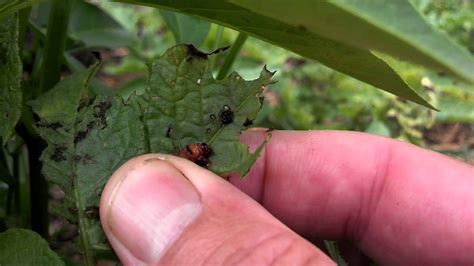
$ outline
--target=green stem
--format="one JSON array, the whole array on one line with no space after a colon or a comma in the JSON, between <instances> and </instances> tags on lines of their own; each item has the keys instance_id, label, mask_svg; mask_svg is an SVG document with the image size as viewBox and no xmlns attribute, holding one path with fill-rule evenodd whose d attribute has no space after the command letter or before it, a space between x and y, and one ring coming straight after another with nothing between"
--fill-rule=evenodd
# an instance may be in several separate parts
<instances>
[{"instance_id":1,"label":"green stem","mask_svg":"<svg viewBox=\"0 0 474 266\"><path fill-rule=\"evenodd\" d=\"M23 58L23 52L25 40L26 33L28 25L28 21L30 16L31 11L31 7L27 8L26 8L19 11L19 35L18 39L19 53L21 58Z\"/></svg>"},{"instance_id":2,"label":"green stem","mask_svg":"<svg viewBox=\"0 0 474 266\"><path fill-rule=\"evenodd\" d=\"M11 214L13 213L14 207L14 197L15 185L16 187L15 181L12 175L11 174L7 164L7 160L5 155L3 149L0 149L0 180L8 185L8 190L6 206L6 213L10 215Z\"/></svg>"},{"instance_id":3,"label":"green stem","mask_svg":"<svg viewBox=\"0 0 474 266\"><path fill-rule=\"evenodd\" d=\"M44 141L38 137L29 135L24 123L20 123L16 128L16 130L23 139L28 149L28 159L30 183L31 228L44 238L48 240L48 207L47 209L48 201L48 185L41 173L41 164L40 157L46 145Z\"/></svg>"},{"instance_id":4,"label":"green stem","mask_svg":"<svg viewBox=\"0 0 474 266\"><path fill-rule=\"evenodd\" d=\"M39 94L40 94L50 89L60 80L61 72L61 67L63 59L63 54L65 49L67 37L67 31L69 22L69 18L72 4L72 0L52 0L51 5L48 25L47 30L46 42L43 62L42 67L42 73L40 81L40 87Z\"/></svg>"},{"instance_id":5,"label":"green stem","mask_svg":"<svg viewBox=\"0 0 474 266\"><path fill-rule=\"evenodd\" d=\"M12 156L13 160L13 176L15 179L14 185L12 186L13 202L13 207L14 213L19 214L20 214L20 200L19 179L20 158L18 155L19 154L15 154Z\"/></svg>"},{"instance_id":6,"label":"green stem","mask_svg":"<svg viewBox=\"0 0 474 266\"><path fill-rule=\"evenodd\" d=\"M213 50L214 51L218 49L220 47L223 33L224 31L224 27L219 25L217 25L216 35L215 38ZM213 55L215 56L210 57L210 61L211 69L213 69L215 65L215 62L217 58L217 55Z\"/></svg>"},{"instance_id":7,"label":"green stem","mask_svg":"<svg viewBox=\"0 0 474 266\"><path fill-rule=\"evenodd\" d=\"M26 147L22 138L18 134L15 140L19 143L19 147L12 153L13 161L13 173L16 181L15 194L16 209L18 214L22 217L22 219L25 223L24 228L31 228L31 210L30 205L31 203L28 170L28 164L26 163L27 153Z\"/></svg>"},{"instance_id":8,"label":"green stem","mask_svg":"<svg viewBox=\"0 0 474 266\"><path fill-rule=\"evenodd\" d=\"M237 38L234 42L217 76L217 80L221 80L225 78L230 70L236 58L248 37L248 35L244 33L240 32Z\"/></svg>"}]
</instances>

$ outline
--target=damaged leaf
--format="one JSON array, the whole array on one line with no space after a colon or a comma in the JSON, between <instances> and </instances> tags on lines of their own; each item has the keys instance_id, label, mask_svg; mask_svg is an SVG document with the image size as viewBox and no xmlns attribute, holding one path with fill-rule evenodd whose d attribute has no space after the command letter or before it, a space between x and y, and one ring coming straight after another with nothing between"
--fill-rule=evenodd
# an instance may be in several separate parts
<instances>
[{"instance_id":1,"label":"damaged leaf","mask_svg":"<svg viewBox=\"0 0 474 266\"><path fill-rule=\"evenodd\" d=\"M41 119L37 126L40 135L49 143L42 156L43 172L47 179L61 186L66 196L63 204L53 209L72 223L78 225L81 232L79 242L86 264L92 265L101 251L108 248L96 214L101 192L108 179L118 167L132 157L145 153L156 152L179 155L181 150L194 147L188 151L199 157L199 164L219 174L238 172L242 177L246 174L263 148L263 144L254 154L250 154L246 145L241 144L239 138L240 132L248 126L250 121L254 120L262 104L260 96L263 87L271 82L272 73L264 69L258 79L251 81L245 81L236 73L232 73L227 79L216 81L211 74L206 54L199 51L191 45L177 45L169 50L151 66L148 87L142 95L132 94L126 101L119 96L98 96L94 98L83 97L89 85L89 81L96 71L97 66L71 75L30 105Z\"/></svg>"},{"instance_id":2,"label":"damaged leaf","mask_svg":"<svg viewBox=\"0 0 474 266\"><path fill-rule=\"evenodd\" d=\"M219 174L223 174L239 170L239 175L244 176L249 169L241 166L250 156L247 146L240 143L239 136L247 120L254 120L261 107L261 103L259 97L263 87L271 82L272 73L264 69L258 79L251 81L245 81L235 72L225 79L216 81L213 77L207 59L207 55L188 45L178 45L169 51L152 66L150 78L149 91L142 96L145 125L148 129L149 151L154 152L161 152L175 154L189 144L198 143L207 143L213 151L210 161L210 170Z\"/></svg>"}]
</instances>

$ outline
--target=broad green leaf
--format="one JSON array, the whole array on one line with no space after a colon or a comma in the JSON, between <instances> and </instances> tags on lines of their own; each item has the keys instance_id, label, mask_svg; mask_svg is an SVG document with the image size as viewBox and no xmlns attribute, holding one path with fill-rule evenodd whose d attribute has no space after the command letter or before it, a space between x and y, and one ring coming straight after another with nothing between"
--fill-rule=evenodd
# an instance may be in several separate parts
<instances>
[{"instance_id":1,"label":"broad green leaf","mask_svg":"<svg viewBox=\"0 0 474 266\"><path fill-rule=\"evenodd\" d=\"M71 37L76 40L83 42L88 47L105 47L113 49L130 45L134 40L133 35L114 19L98 7L95 5L82 1L75 1L72 10L68 30Z\"/></svg>"},{"instance_id":2,"label":"broad green leaf","mask_svg":"<svg viewBox=\"0 0 474 266\"><path fill-rule=\"evenodd\" d=\"M306 57L316 60L329 67L362 81L389 92L428 107L433 108L428 102L411 89L397 73L383 60L369 51L338 42L312 31L307 28L280 21L279 18L264 16L229 2L217 0L185 1L157 0L114 0L118 2L129 3L167 9L187 14L194 15L248 34Z\"/></svg>"},{"instance_id":3,"label":"broad green leaf","mask_svg":"<svg viewBox=\"0 0 474 266\"><path fill-rule=\"evenodd\" d=\"M18 41L18 19L15 15L0 19L0 137L3 143L2 144L6 143L12 134L13 130L21 115L22 99L22 94L20 85L22 66L19 56Z\"/></svg>"},{"instance_id":4,"label":"broad green leaf","mask_svg":"<svg viewBox=\"0 0 474 266\"><path fill-rule=\"evenodd\" d=\"M58 255L49 248L48 243L35 232L23 229L10 229L0 234L0 265L16 265L20 266L29 265L48 266L65 265Z\"/></svg>"},{"instance_id":5,"label":"broad green leaf","mask_svg":"<svg viewBox=\"0 0 474 266\"><path fill-rule=\"evenodd\" d=\"M31 104L41 120L38 124L38 132L49 143L42 156L43 166L43 173L47 179L61 186L66 195L63 206L59 206L54 210L72 223L78 224L81 231L79 239L86 264L92 265L98 252L108 248L104 244L105 238L96 215L101 191L111 174L122 164L132 157L145 153L158 152L177 155L188 144L207 143L213 151L209 168L216 173L222 174L237 172L243 177L257 158L263 146L253 154L248 153L248 147L240 143L239 138L240 132L251 124L261 106L260 94L263 87L271 82L272 73L264 69L258 79L251 81L244 81L236 72L224 80L216 81L212 76L206 54L200 52L190 45L177 45L169 50L151 66L147 89L140 95L134 93L125 100L119 95L90 98L83 96L96 69L94 67L86 71L74 73ZM233 119L227 119L227 124L222 123L222 114L224 110L233 112Z\"/></svg>"},{"instance_id":6,"label":"broad green leaf","mask_svg":"<svg viewBox=\"0 0 474 266\"><path fill-rule=\"evenodd\" d=\"M290 25L303 28L310 32L335 40L348 45L370 50L376 50L440 71L444 71L458 76L474 83L474 58L466 50L431 27L415 9L408 0L385 1L375 0L341 0L323 1L301 0L290 5L284 0L272 0L271 2L259 0L230 0L235 4L252 11L260 15L281 21Z\"/></svg>"},{"instance_id":7,"label":"broad green leaf","mask_svg":"<svg viewBox=\"0 0 474 266\"><path fill-rule=\"evenodd\" d=\"M176 43L188 43L196 45L194 46L199 46L203 43L207 36L209 32L210 28L210 23L197 18L177 13L164 10L161 10L160 13L168 26L172 32L174 36Z\"/></svg>"}]
</instances>

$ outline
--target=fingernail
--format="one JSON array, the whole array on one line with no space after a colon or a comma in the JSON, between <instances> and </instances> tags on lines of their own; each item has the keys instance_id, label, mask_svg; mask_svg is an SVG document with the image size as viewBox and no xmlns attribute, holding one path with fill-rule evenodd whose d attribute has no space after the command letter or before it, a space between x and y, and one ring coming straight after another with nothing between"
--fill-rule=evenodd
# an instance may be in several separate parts
<instances>
[{"instance_id":1,"label":"fingernail","mask_svg":"<svg viewBox=\"0 0 474 266\"><path fill-rule=\"evenodd\" d=\"M199 194L191 182L187 179L174 167L163 161L156 160L147 162L128 173L112 192L107 204L109 208L107 222L114 237L136 258L148 264L156 263L167 250L179 237L188 225L192 223L200 213L202 207Z\"/></svg>"}]
</instances>

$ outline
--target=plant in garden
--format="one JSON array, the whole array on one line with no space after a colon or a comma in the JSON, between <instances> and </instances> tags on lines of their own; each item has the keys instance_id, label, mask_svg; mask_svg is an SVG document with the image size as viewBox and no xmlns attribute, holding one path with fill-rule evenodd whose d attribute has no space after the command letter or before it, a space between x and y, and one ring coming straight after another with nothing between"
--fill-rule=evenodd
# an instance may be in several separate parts
<instances>
[{"instance_id":1,"label":"plant in garden","mask_svg":"<svg viewBox=\"0 0 474 266\"><path fill-rule=\"evenodd\" d=\"M246 81L236 72L229 73L242 46L250 35L282 47L381 89L431 109L436 108L406 77L397 72L396 57L454 75L468 82L474 82L474 60L469 53L429 26L408 1L393 1L382 4L378 1L300 1L289 7L285 1L273 0L271 6L259 1L234 0L230 1L205 0L201 1L122 0L118 2L157 7L172 33L177 44L161 54L144 46L156 42L145 28L137 36L95 5L87 2L67 0L35 1L0 1L0 109L3 115L0 130L3 148L0 159L0 179L6 186L5 212L1 219L0 243L13 243L0 246L0 264L15 259L17 264L32 262L59 265L64 264L36 233L23 229L4 229L28 226L48 240L48 185L57 184L64 196L49 203L49 211L65 220L69 226L80 231L71 237L75 244L70 250L79 250L83 264L92 265L100 259L113 257L97 216L100 194L109 176L124 162L137 155L153 152L169 153L182 156L222 176L237 171L243 178L258 157L268 139L252 154L239 141L239 133L253 124L263 103L262 92L271 83L273 74L265 66L256 80ZM108 91L97 77L101 75L101 60L93 50L102 47L115 48L128 47L135 57L143 60L136 64L147 73L131 90ZM221 48L218 37L212 48L225 58L221 64L211 58L216 54L202 52L195 47L204 42L211 27L207 20L240 31L230 49ZM30 183L32 210L20 204L21 181L26 178ZM18 246L36 250L27 255L17 252ZM12 216L27 219L31 214L31 222L16 223ZM70 259L67 251L61 249L60 254L64 260ZM338 251L330 244L329 250L333 255ZM82 15L86 14L93 18L84 22ZM222 36L221 25L215 35Z\"/></svg>"}]
</instances>

